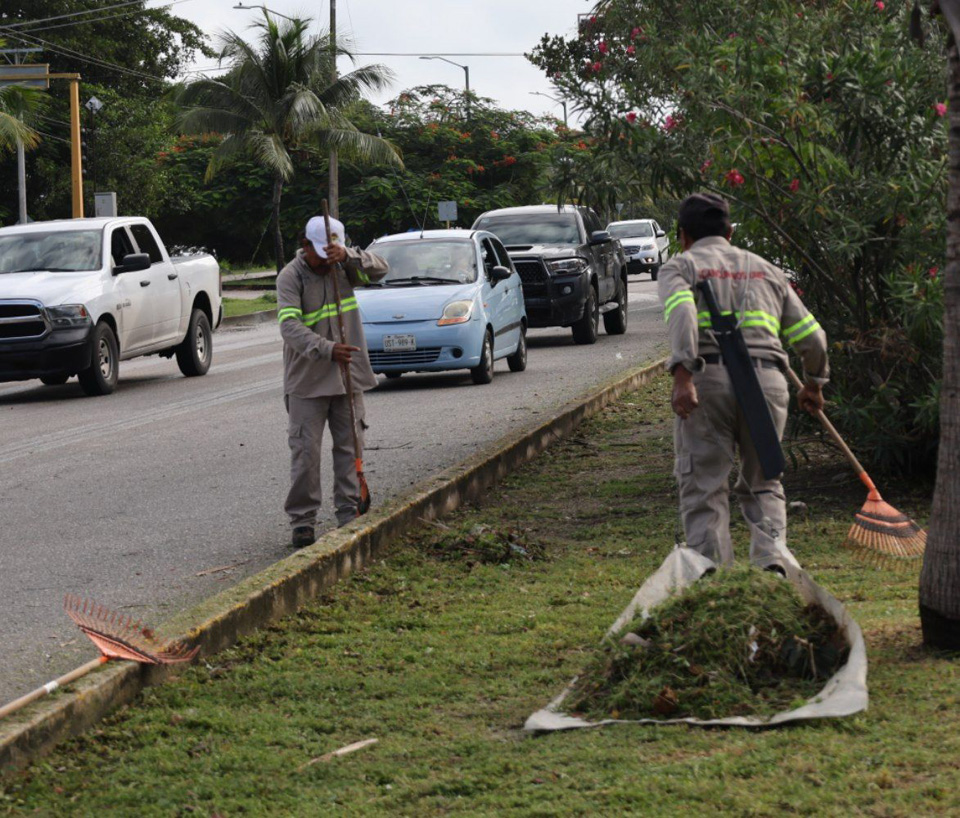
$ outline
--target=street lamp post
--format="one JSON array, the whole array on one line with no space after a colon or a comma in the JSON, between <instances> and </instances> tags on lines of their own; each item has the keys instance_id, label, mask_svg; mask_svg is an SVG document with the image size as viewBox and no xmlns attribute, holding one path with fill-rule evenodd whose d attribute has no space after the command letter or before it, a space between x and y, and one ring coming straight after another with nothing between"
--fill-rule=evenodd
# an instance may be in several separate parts
<instances>
[{"instance_id":1,"label":"street lamp post","mask_svg":"<svg viewBox=\"0 0 960 818\"><path fill-rule=\"evenodd\" d=\"M268 8L264 5L244 5L239 1L236 6L231 7L236 10L250 10L261 9L266 12L279 16L292 21L296 21L297 18L294 18Z\"/></svg>"},{"instance_id":2,"label":"street lamp post","mask_svg":"<svg viewBox=\"0 0 960 818\"><path fill-rule=\"evenodd\" d=\"M567 127L568 121L567 103L563 100L543 92L534 91L529 94L542 96L555 101L561 105L563 109L564 126Z\"/></svg>"},{"instance_id":3,"label":"street lamp post","mask_svg":"<svg viewBox=\"0 0 960 818\"><path fill-rule=\"evenodd\" d=\"M470 95L469 72L469 67L455 62L444 57L438 56L421 56L420 59L427 60L440 60L463 69L465 73L465 97L466 119L470 121Z\"/></svg>"}]
</instances>

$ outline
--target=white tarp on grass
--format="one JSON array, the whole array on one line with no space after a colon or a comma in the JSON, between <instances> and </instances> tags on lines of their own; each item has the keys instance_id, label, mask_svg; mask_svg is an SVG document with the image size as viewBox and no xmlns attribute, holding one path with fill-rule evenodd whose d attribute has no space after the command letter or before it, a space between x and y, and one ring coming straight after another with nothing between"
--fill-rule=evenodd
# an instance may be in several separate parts
<instances>
[{"instance_id":1,"label":"white tarp on grass","mask_svg":"<svg viewBox=\"0 0 960 818\"><path fill-rule=\"evenodd\" d=\"M540 732L602 726L616 723L667 724L681 723L705 726L735 726L757 728L771 727L795 721L848 716L867 709L868 704L866 651L861 629L838 600L814 583L785 548L788 579L795 585L804 601L821 605L837 623L850 646L847 662L827 682L819 694L798 708L781 712L769 718L747 717L734 717L706 720L691 718L669 719L609 719L593 722L563 713L563 702L572 690L575 680L551 703L528 718L524 726L527 731ZM678 547L673 550L654 574L650 576L608 631L607 636L617 634L627 626L639 612L647 612L677 591L692 584L716 565L690 548Z\"/></svg>"}]
</instances>

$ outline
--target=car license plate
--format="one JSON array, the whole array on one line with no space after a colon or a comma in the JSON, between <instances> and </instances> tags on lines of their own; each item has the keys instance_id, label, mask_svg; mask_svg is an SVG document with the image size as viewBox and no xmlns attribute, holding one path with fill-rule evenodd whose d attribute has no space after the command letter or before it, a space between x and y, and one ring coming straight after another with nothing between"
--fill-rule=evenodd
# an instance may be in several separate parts
<instances>
[{"instance_id":1,"label":"car license plate","mask_svg":"<svg viewBox=\"0 0 960 818\"><path fill-rule=\"evenodd\" d=\"M412 351L416 350L416 339L414 335L383 335L383 347L385 352L402 351Z\"/></svg>"}]
</instances>

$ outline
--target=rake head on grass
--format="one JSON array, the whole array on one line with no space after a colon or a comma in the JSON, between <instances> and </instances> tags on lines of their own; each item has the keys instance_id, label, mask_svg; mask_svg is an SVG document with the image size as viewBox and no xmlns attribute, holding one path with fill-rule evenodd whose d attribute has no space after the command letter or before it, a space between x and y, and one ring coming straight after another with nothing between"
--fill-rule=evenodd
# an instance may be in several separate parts
<instances>
[{"instance_id":1,"label":"rake head on grass","mask_svg":"<svg viewBox=\"0 0 960 818\"><path fill-rule=\"evenodd\" d=\"M914 521L884 501L868 476L864 472L861 477L870 491L864 505L856 515L844 544L853 549L861 556L888 565L898 565L907 566L918 565L926 547L926 532Z\"/></svg>"},{"instance_id":2,"label":"rake head on grass","mask_svg":"<svg viewBox=\"0 0 960 818\"><path fill-rule=\"evenodd\" d=\"M150 664L169 664L187 662L193 659L199 651L199 646L189 649L179 644L158 642L149 628L143 626L141 622L106 609L90 600L83 599L69 594L64 599L64 607L67 614L94 643L104 657L115 659L129 660Z\"/></svg>"}]
</instances>

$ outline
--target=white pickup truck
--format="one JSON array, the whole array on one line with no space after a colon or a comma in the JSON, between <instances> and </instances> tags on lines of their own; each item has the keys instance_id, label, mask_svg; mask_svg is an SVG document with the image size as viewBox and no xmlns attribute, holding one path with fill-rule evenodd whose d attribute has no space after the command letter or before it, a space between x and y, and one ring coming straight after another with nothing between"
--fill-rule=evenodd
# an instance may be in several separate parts
<instances>
[{"instance_id":1,"label":"white pickup truck","mask_svg":"<svg viewBox=\"0 0 960 818\"><path fill-rule=\"evenodd\" d=\"M217 260L206 254L171 258L151 223L143 217L61 220L0 228L0 382L38 378L46 385L62 384L74 374L87 395L111 394L117 383L119 361L150 354L176 358L180 369L187 376L204 375L212 361L212 333L222 319L220 275Z\"/></svg>"}]
</instances>

